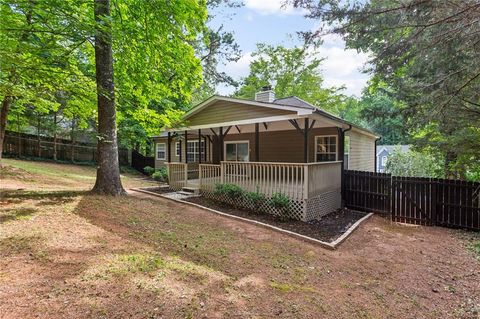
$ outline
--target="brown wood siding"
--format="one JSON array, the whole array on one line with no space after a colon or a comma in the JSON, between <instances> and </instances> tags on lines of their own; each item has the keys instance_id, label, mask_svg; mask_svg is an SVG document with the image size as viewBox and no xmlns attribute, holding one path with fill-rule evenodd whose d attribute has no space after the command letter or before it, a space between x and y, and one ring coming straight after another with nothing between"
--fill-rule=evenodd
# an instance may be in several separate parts
<instances>
[{"instance_id":1,"label":"brown wood siding","mask_svg":"<svg viewBox=\"0 0 480 319\"><path fill-rule=\"evenodd\" d=\"M267 117L297 114L294 112L281 110L264 107L254 106L237 103L219 101L209 106L195 114L186 120L186 125L190 126L212 124L232 121L243 120Z\"/></svg>"},{"instance_id":2,"label":"brown wood siding","mask_svg":"<svg viewBox=\"0 0 480 319\"><path fill-rule=\"evenodd\" d=\"M375 138L360 133L355 131L347 131L346 135L350 137L349 163L348 168L350 170L375 171Z\"/></svg>"},{"instance_id":3,"label":"brown wood siding","mask_svg":"<svg viewBox=\"0 0 480 319\"><path fill-rule=\"evenodd\" d=\"M304 152L303 148L304 142L304 135L296 130L286 130L284 131L272 131L260 132L259 137L259 149L260 155L259 160L263 162L283 162L302 163L304 158ZM315 162L315 136L322 135L337 135L337 128L333 127L317 128L311 130L309 134L308 144L309 152L309 162ZM255 161L255 133L244 133L240 134L232 134L225 136L224 142L232 141L249 140L250 161ZM219 149L218 140L214 145L214 158L218 163Z\"/></svg>"}]
</instances>

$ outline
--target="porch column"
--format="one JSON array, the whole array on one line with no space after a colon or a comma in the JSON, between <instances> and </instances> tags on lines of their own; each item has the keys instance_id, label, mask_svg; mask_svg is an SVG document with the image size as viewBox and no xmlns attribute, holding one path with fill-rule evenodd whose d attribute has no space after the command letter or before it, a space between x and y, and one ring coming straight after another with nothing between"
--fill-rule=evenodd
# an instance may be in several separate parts
<instances>
[{"instance_id":1,"label":"porch column","mask_svg":"<svg viewBox=\"0 0 480 319\"><path fill-rule=\"evenodd\" d=\"M256 123L255 126L255 161L258 162L259 162L259 123Z\"/></svg>"},{"instance_id":2,"label":"porch column","mask_svg":"<svg viewBox=\"0 0 480 319\"><path fill-rule=\"evenodd\" d=\"M202 157L201 142L202 141L201 136L201 129L198 129L198 159L199 165L202 161Z\"/></svg>"},{"instance_id":3,"label":"porch column","mask_svg":"<svg viewBox=\"0 0 480 319\"><path fill-rule=\"evenodd\" d=\"M309 124L309 120L310 119L306 118L304 120L304 162L307 163L308 163L308 142Z\"/></svg>"},{"instance_id":4,"label":"porch column","mask_svg":"<svg viewBox=\"0 0 480 319\"><path fill-rule=\"evenodd\" d=\"M182 162L182 142L183 141L179 140L179 145L180 151L179 158L179 162Z\"/></svg>"},{"instance_id":5,"label":"porch column","mask_svg":"<svg viewBox=\"0 0 480 319\"><path fill-rule=\"evenodd\" d=\"M208 151L207 144L207 138L208 137L204 136L204 161L207 162L208 162L207 155L207 149Z\"/></svg>"},{"instance_id":6,"label":"porch column","mask_svg":"<svg viewBox=\"0 0 480 319\"><path fill-rule=\"evenodd\" d=\"M222 161L224 160L223 143L223 127L220 127L219 130L219 140L220 146L219 144L220 156L220 161Z\"/></svg>"},{"instance_id":7,"label":"porch column","mask_svg":"<svg viewBox=\"0 0 480 319\"><path fill-rule=\"evenodd\" d=\"M185 146L185 163L188 163L188 131L186 131L184 132Z\"/></svg>"},{"instance_id":8,"label":"porch column","mask_svg":"<svg viewBox=\"0 0 480 319\"><path fill-rule=\"evenodd\" d=\"M171 134L169 131L167 134L167 162L170 163L171 161Z\"/></svg>"}]
</instances>

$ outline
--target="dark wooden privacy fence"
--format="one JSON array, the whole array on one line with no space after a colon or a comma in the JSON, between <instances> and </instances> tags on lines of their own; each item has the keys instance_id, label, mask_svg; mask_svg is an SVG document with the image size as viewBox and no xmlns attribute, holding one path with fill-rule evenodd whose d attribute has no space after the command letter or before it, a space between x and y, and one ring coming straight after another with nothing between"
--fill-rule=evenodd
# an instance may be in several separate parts
<instances>
[{"instance_id":1,"label":"dark wooden privacy fence","mask_svg":"<svg viewBox=\"0 0 480 319\"><path fill-rule=\"evenodd\" d=\"M450 227L466 228L480 231L480 183L455 180L392 176L387 174L345 170L344 199L345 205L350 208L387 215L394 221L424 225L436 225Z\"/></svg>"},{"instance_id":2,"label":"dark wooden privacy fence","mask_svg":"<svg viewBox=\"0 0 480 319\"><path fill-rule=\"evenodd\" d=\"M390 201L391 191L391 175L387 174L359 171L346 170L344 175L345 181L344 199L349 208L377 213L383 215L390 215L391 211Z\"/></svg>"},{"instance_id":3,"label":"dark wooden privacy fence","mask_svg":"<svg viewBox=\"0 0 480 319\"><path fill-rule=\"evenodd\" d=\"M83 143L77 143L73 144L72 141L60 138L55 141L50 137L38 137L34 135L7 131L5 136L4 143L3 154L8 157L33 158L54 159L54 148L56 148L57 160L61 161L84 162L96 162L97 158L97 150L95 144ZM129 150L120 147L119 152L119 159L120 165L129 165Z\"/></svg>"},{"instance_id":4,"label":"dark wooden privacy fence","mask_svg":"<svg viewBox=\"0 0 480 319\"><path fill-rule=\"evenodd\" d=\"M134 150L132 150L132 167L138 171L144 174L146 174L143 169L144 167L149 166L153 168L155 167L155 161L154 157L151 157L145 156L138 152Z\"/></svg>"}]
</instances>

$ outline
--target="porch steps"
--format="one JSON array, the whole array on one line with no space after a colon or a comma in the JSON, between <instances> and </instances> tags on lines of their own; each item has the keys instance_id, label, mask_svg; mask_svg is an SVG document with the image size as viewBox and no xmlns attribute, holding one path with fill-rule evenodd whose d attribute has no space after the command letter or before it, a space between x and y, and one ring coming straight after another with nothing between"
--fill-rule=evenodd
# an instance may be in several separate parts
<instances>
[{"instance_id":1,"label":"porch steps","mask_svg":"<svg viewBox=\"0 0 480 319\"><path fill-rule=\"evenodd\" d=\"M199 193L199 189L194 187L183 187L181 191L178 193L185 195L198 195Z\"/></svg>"}]
</instances>

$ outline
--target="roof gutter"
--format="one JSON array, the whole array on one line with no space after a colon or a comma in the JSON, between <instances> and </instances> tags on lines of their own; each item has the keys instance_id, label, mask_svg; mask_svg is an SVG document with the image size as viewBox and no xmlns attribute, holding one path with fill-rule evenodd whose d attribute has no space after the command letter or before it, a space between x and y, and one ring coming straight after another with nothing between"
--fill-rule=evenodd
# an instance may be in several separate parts
<instances>
[{"instance_id":1,"label":"roof gutter","mask_svg":"<svg viewBox=\"0 0 480 319\"><path fill-rule=\"evenodd\" d=\"M345 139L345 132L349 131L352 129L352 125L347 123L350 126L346 129L341 129L342 134L341 135L343 140L341 144L343 148L341 151L342 153L341 172L341 192L342 206L343 208L345 204L344 200L345 196L345 149L344 145Z\"/></svg>"}]
</instances>

